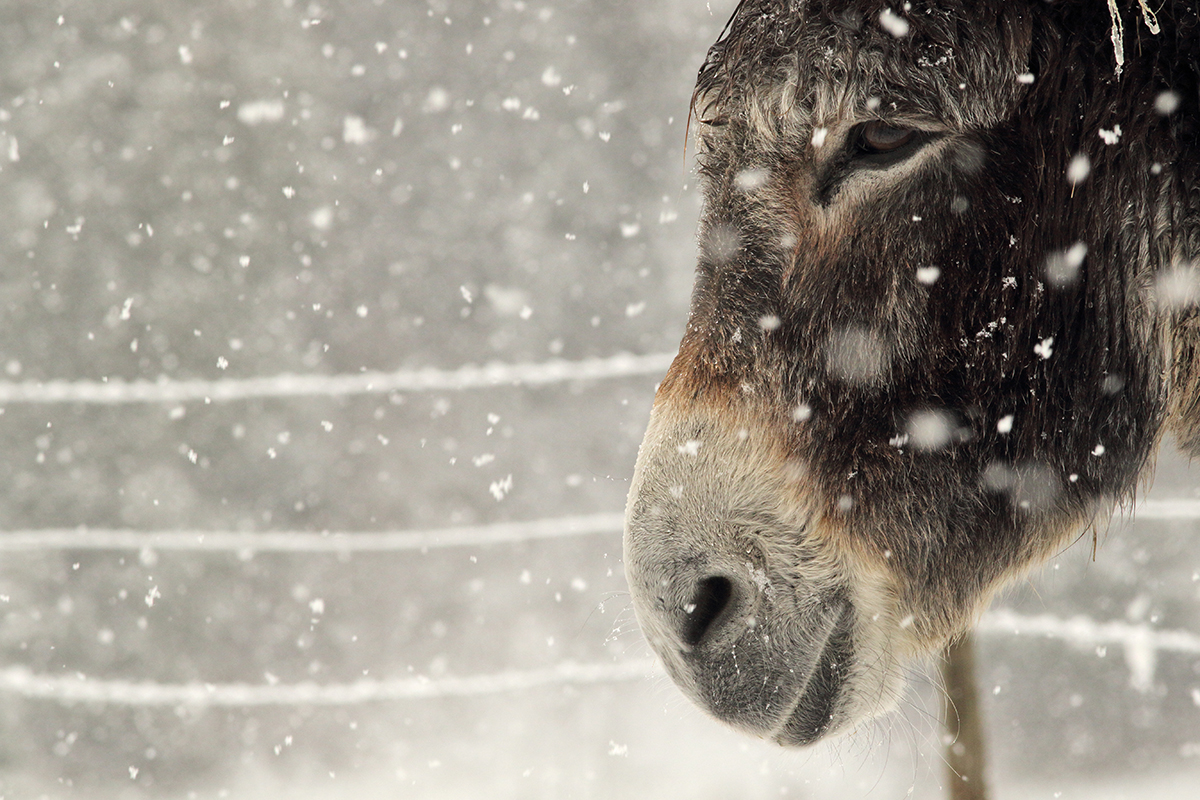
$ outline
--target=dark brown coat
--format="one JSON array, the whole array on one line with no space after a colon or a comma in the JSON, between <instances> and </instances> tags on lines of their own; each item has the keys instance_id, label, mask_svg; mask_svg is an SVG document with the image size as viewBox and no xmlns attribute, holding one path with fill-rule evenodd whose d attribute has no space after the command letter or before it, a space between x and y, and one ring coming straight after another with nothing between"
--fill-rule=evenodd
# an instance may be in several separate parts
<instances>
[{"instance_id":1,"label":"dark brown coat","mask_svg":"<svg viewBox=\"0 0 1200 800\"><path fill-rule=\"evenodd\" d=\"M1106 0L921 0L893 5L867 0L743 0L700 71L693 114L706 201L692 311L678 357L661 386L631 488L626 535L627 571L639 621L676 682L699 704L728 722L785 743L807 743L889 709L902 689L905 665L967 629L996 589L1056 551L1116 502L1127 500L1165 431L1191 454L1200 454L1200 280L1200 32L1197 3L1166 0L1153 25L1135 0L1118 0L1124 24L1120 65Z\"/></svg>"}]
</instances>

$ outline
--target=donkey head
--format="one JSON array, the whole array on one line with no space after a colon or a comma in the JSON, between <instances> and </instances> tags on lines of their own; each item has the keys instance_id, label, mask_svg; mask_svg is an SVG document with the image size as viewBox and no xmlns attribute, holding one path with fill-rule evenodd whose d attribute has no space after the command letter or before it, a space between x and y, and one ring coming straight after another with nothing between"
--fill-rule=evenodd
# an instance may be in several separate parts
<instances>
[{"instance_id":1,"label":"donkey head","mask_svg":"<svg viewBox=\"0 0 1200 800\"><path fill-rule=\"evenodd\" d=\"M1197 21L1182 2L1160 11L1161 36L1130 24L1123 52L1154 54L1114 69L1109 13L1103 1L919 0L891 7L875 0L743 0L700 71L693 107L706 201L691 314L678 355L659 389L630 490L625 539L627 574L639 623L675 682L696 702L721 720L785 744L807 744L892 708L904 686L904 666L964 632L998 587L1054 553L1111 504L1128 496L1163 430L1172 427L1183 445L1200 451L1200 321L1189 259L1200 255L1197 145Z\"/></svg>"}]
</instances>

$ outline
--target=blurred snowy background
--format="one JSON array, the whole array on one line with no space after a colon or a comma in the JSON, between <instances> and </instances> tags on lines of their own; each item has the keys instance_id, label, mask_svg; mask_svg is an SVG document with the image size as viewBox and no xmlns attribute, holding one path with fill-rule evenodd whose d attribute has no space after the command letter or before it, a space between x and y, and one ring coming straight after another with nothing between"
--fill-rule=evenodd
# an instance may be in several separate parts
<instances>
[{"instance_id":1,"label":"blurred snowy background","mask_svg":"<svg viewBox=\"0 0 1200 800\"><path fill-rule=\"evenodd\" d=\"M0 778L3 798L516 798L939 797L937 691L920 675L904 712L849 740L794 753L752 742L701 718L654 669L626 608L618 520L653 390L685 322L698 202L684 137L694 71L731 10L733 0L344 0L11 0L0 6ZM983 628L981 675L998 797L1192 797L1200 777L1200 494L1196 472L1165 454L1146 515L1103 531L1095 563L1083 542L1009 597Z\"/></svg>"}]
</instances>

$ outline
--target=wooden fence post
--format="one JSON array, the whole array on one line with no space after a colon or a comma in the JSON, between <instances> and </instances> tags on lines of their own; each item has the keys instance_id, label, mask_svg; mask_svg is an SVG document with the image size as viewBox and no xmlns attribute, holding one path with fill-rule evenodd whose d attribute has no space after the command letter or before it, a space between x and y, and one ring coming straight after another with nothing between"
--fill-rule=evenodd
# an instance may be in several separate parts
<instances>
[{"instance_id":1,"label":"wooden fence post","mask_svg":"<svg viewBox=\"0 0 1200 800\"><path fill-rule=\"evenodd\" d=\"M944 748L946 765L947 795L950 800L987 800L988 795L985 777L985 744L975 673L974 636L970 632L948 646L942 665L942 676L945 692L942 717L946 743Z\"/></svg>"}]
</instances>

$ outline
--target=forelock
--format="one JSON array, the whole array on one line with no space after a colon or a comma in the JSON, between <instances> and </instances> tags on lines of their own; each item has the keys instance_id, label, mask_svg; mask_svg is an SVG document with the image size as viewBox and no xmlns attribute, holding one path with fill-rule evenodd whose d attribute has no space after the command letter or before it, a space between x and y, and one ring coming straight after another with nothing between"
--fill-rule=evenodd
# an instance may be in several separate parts
<instances>
[{"instance_id":1,"label":"forelock","mask_svg":"<svg viewBox=\"0 0 1200 800\"><path fill-rule=\"evenodd\" d=\"M849 114L930 118L957 129L988 127L1007 117L1027 87L1018 77L1029 70L1030 15L1019 0L1008 3L922 0L892 6L879 0L742 0L700 69L692 106L701 123L743 123L762 138L782 139L822 120Z\"/></svg>"}]
</instances>

